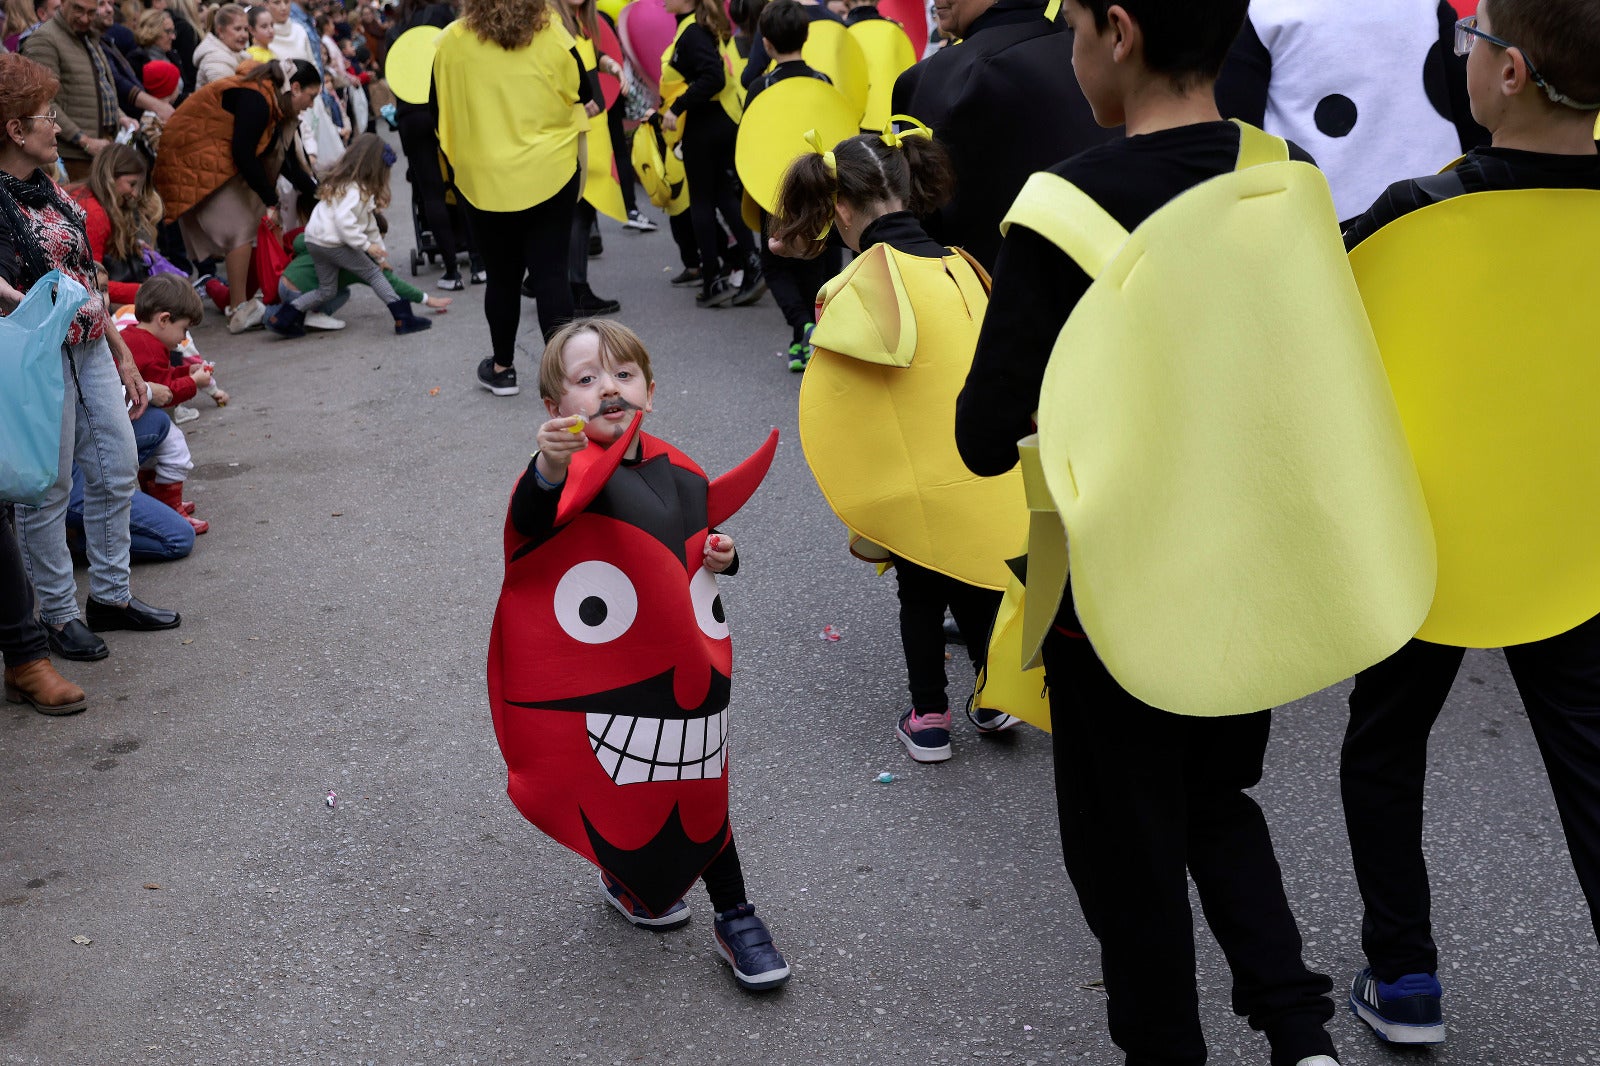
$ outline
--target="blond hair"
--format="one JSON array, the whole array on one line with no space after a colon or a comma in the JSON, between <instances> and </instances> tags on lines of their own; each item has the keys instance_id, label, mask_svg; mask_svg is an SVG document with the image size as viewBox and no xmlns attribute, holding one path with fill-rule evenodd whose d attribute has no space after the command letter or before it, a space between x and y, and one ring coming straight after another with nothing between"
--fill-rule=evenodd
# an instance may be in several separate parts
<instances>
[{"instance_id":1,"label":"blond hair","mask_svg":"<svg viewBox=\"0 0 1600 1066\"><path fill-rule=\"evenodd\" d=\"M609 368L631 362L639 366L647 386L653 384L653 374L649 354L638 335L624 325L602 318L585 318L575 320L560 328L545 346L539 369L539 386L541 397L558 404L568 388L564 361L565 347L577 336L584 333L594 333L598 340L602 366Z\"/></svg>"}]
</instances>

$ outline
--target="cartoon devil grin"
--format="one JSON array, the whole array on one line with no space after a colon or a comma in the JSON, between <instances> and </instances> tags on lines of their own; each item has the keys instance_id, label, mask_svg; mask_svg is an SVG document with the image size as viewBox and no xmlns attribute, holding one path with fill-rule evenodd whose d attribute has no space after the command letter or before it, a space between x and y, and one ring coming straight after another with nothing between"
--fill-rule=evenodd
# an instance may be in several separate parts
<instances>
[{"instance_id":1,"label":"cartoon devil grin","mask_svg":"<svg viewBox=\"0 0 1600 1066\"><path fill-rule=\"evenodd\" d=\"M740 508L764 477L776 450L776 430L747 461L713 482L681 451L638 430L641 415L636 415L623 438L607 446L592 444L573 459L550 532L539 538L523 537L507 521L505 578L489 647L489 689L496 734L508 768L508 794L520 811L544 832L604 869L656 915L675 904L725 844L730 833L727 806L731 640L715 577L701 565L708 532ZM641 446L637 459L622 460L636 438Z\"/></svg>"}]
</instances>

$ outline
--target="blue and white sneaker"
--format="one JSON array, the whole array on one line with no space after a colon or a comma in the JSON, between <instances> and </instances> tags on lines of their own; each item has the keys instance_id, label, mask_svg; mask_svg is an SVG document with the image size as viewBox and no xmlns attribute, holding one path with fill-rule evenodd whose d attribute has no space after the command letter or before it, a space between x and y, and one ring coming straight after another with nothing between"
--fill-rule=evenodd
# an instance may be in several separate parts
<instances>
[{"instance_id":1,"label":"blue and white sneaker","mask_svg":"<svg viewBox=\"0 0 1600 1066\"><path fill-rule=\"evenodd\" d=\"M745 903L728 911L717 913L714 922L716 950L732 969L735 980L745 991L762 992L778 988L789 980L790 967L774 945L769 931L751 904Z\"/></svg>"},{"instance_id":2,"label":"blue and white sneaker","mask_svg":"<svg viewBox=\"0 0 1600 1066\"><path fill-rule=\"evenodd\" d=\"M1369 967L1361 970L1353 980L1348 1004L1354 1015L1369 1026L1384 1041L1399 1044L1436 1045L1445 1043L1446 1031L1442 1015L1442 987L1434 974L1408 974L1391 984L1379 981Z\"/></svg>"},{"instance_id":3,"label":"blue and white sneaker","mask_svg":"<svg viewBox=\"0 0 1600 1066\"><path fill-rule=\"evenodd\" d=\"M1010 730L1021 724L1021 720L1005 712L990 708L980 707L974 709L969 706L967 713L970 720L980 734L995 734Z\"/></svg>"},{"instance_id":4,"label":"blue and white sneaker","mask_svg":"<svg viewBox=\"0 0 1600 1066\"><path fill-rule=\"evenodd\" d=\"M639 901L620 884L601 871L599 877L600 885L609 902L635 926L658 931L664 931L682 926L690 920L690 913L686 903L680 900L660 916L652 917Z\"/></svg>"},{"instance_id":5,"label":"blue and white sneaker","mask_svg":"<svg viewBox=\"0 0 1600 1066\"><path fill-rule=\"evenodd\" d=\"M950 740L951 714L949 710L936 713L919 713L913 708L902 715L897 725L896 734L913 760L920 763L946 762L952 755Z\"/></svg>"}]
</instances>

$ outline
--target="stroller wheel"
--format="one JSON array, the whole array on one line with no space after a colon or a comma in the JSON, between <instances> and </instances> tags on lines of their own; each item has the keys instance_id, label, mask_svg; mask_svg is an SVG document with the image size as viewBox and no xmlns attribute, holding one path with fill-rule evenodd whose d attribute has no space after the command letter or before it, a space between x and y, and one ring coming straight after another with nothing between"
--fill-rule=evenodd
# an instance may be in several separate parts
<instances>
[{"instance_id":1,"label":"stroller wheel","mask_svg":"<svg viewBox=\"0 0 1600 1066\"><path fill-rule=\"evenodd\" d=\"M414 249L410 253L410 272L413 277L418 275L422 260L420 253Z\"/></svg>"}]
</instances>

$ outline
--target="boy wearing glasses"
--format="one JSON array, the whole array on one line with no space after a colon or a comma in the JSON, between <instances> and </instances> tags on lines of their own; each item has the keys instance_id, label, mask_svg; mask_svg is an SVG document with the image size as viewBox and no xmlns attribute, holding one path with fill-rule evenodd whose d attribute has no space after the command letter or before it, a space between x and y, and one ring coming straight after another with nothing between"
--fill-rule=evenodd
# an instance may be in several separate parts
<instances>
[{"instance_id":1,"label":"boy wearing glasses","mask_svg":"<svg viewBox=\"0 0 1600 1066\"><path fill-rule=\"evenodd\" d=\"M1341 785L1353 861L1364 905L1363 948L1370 965L1355 975L1350 994L1350 1009L1386 1042L1436 1045L1446 1039L1421 835L1427 740L1463 660L1464 649L1415 639L1393 656L1360 674L1350 697L1351 717L1341 756ZM1346 229L1346 247L1354 248L1399 217L1452 197L1502 190L1557 189L1600 190L1600 162L1594 138L1600 103L1600 6L1592 0L1482 0L1478 14L1457 23L1456 52L1468 56L1467 79L1473 117L1493 134L1490 146L1473 150L1447 173L1396 183ZM1504 649L1544 760L1575 869L1600 933L1600 616L1557 635ZM1572 263L1512 263L1512 269L1560 272L1589 268ZM1506 303L1497 316L1540 316L1543 310ZM1515 352L1515 358L1566 358L1566 352ZM1502 236L1514 246L1516 233Z\"/></svg>"}]
</instances>

